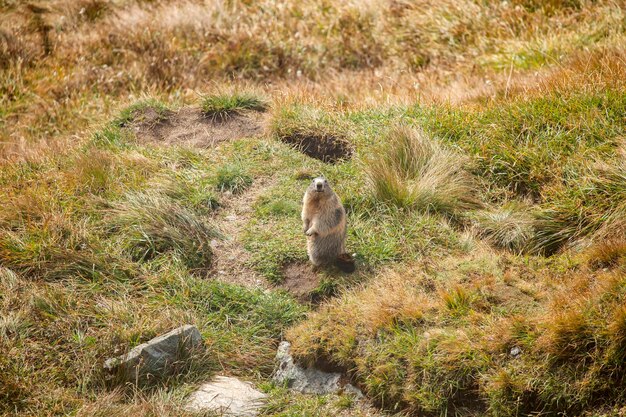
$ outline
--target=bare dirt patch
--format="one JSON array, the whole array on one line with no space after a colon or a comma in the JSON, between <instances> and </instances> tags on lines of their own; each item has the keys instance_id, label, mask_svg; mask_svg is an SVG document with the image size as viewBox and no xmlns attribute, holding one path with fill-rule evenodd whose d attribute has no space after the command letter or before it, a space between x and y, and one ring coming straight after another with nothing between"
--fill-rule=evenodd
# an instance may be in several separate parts
<instances>
[{"instance_id":1,"label":"bare dirt patch","mask_svg":"<svg viewBox=\"0 0 626 417\"><path fill-rule=\"evenodd\" d=\"M335 136L327 135L321 135L319 136L297 132L290 135L283 137L282 141L293 146L301 152L310 157L320 160L324 162L333 164L343 160L350 159L353 153L352 145L346 140Z\"/></svg>"},{"instance_id":2,"label":"bare dirt patch","mask_svg":"<svg viewBox=\"0 0 626 417\"><path fill-rule=\"evenodd\" d=\"M314 292L318 287L321 281L321 276L314 272L312 265L305 263L289 263L283 269L284 280L279 287L286 290L301 302L315 302Z\"/></svg>"},{"instance_id":3,"label":"bare dirt patch","mask_svg":"<svg viewBox=\"0 0 626 417\"><path fill-rule=\"evenodd\" d=\"M242 240L242 233L253 212L253 204L262 192L269 187L273 180L272 178L259 178L241 194L235 194L225 193L221 202L221 208L217 211L214 219L218 224L221 232L225 235L227 239L212 242L213 256L213 270L217 280L241 285L252 288L268 288L267 280L249 266L251 255L244 247Z\"/></svg>"},{"instance_id":4,"label":"bare dirt patch","mask_svg":"<svg viewBox=\"0 0 626 417\"><path fill-rule=\"evenodd\" d=\"M130 123L130 127L135 133L139 142L163 145L183 145L199 148L210 148L221 142L248 137L253 137L261 135L263 130L261 122L261 115L257 113L233 114L228 117L219 120L214 118L208 117L198 108L185 107L176 112L167 110L163 111L148 107L134 115L134 120Z\"/></svg>"}]
</instances>

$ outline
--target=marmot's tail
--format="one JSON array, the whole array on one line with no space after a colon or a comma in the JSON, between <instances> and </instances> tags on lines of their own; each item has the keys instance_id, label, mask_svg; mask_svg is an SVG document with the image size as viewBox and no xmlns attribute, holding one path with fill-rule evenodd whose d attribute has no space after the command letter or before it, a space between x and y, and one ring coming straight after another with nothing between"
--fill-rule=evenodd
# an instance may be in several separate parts
<instances>
[{"instance_id":1,"label":"marmot's tail","mask_svg":"<svg viewBox=\"0 0 626 417\"><path fill-rule=\"evenodd\" d=\"M347 273L351 273L355 271L356 266L355 265L355 261L349 253L343 253L337 257L335 263L338 268L342 271Z\"/></svg>"}]
</instances>

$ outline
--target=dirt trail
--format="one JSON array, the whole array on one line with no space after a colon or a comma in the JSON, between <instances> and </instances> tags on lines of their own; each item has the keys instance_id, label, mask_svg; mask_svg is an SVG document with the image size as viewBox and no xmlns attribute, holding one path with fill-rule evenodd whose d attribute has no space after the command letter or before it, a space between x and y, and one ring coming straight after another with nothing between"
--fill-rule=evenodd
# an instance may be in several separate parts
<instances>
[{"instance_id":1,"label":"dirt trail","mask_svg":"<svg viewBox=\"0 0 626 417\"><path fill-rule=\"evenodd\" d=\"M215 215L219 227L226 239L212 241L211 244L214 251L214 261L213 270L217 279L227 282L246 286L266 289L270 287L269 283L258 273L249 267L250 254L243 246L242 237L245 227L253 212L253 205L258 196L273 183L273 178L259 178L247 189L241 194L231 195L222 202L223 206Z\"/></svg>"}]
</instances>

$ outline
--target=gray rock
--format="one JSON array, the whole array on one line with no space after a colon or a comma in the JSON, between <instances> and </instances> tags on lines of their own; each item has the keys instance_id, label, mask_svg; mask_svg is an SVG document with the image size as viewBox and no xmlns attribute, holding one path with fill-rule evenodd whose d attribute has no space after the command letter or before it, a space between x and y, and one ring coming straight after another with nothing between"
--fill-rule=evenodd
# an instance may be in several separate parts
<instances>
[{"instance_id":1,"label":"gray rock","mask_svg":"<svg viewBox=\"0 0 626 417\"><path fill-rule=\"evenodd\" d=\"M184 325L134 348L126 354L119 357L108 359L104 365L105 369L115 373L123 380L133 382L146 382L151 379L165 376L171 373L180 364L194 352L198 350L203 344L202 336L197 328L191 325Z\"/></svg>"},{"instance_id":2,"label":"gray rock","mask_svg":"<svg viewBox=\"0 0 626 417\"><path fill-rule=\"evenodd\" d=\"M513 347L510 352L510 355L514 357L518 357L522 352L520 348L516 346L517 347Z\"/></svg>"},{"instance_id":3,"label":"gray rock","mask_svg":"<svg viewBox=\"0 0 626 417\"><path fill-rule=\"evenodd\" d=\"M343 392L351 393L357 397L362 397L361 391L357 388L349 384L344 384L341 378L341 374L334 372L325 372L315 368L305 368L295 363L290 353L290 346L289 342L283 341L279 345L276 357L278 365L274 375L274 381L280 384L285 384L289 389L307 394L315 394L319 395Z\"/></svg>"},{"instance_id":4,"label":"gray rock","mask_svg":"<svg viewBox=\"0 0 626 417\"><path fill-rule=\"evenodd\" d=\"M188 398L185 408L188 411L198 413L215 413L221 416L256 416L264 405L267 395L256 390L250 384L231 377L217 376L211 382L204 384Z\"/></svg>"}]
</instances>

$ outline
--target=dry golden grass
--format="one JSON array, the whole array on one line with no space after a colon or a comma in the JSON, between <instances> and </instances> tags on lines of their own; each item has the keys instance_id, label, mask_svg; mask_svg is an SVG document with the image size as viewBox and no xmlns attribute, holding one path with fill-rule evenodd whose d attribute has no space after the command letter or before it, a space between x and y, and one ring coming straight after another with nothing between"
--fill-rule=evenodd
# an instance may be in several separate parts
<instances>
[{"instance_id":1,"label":"dry golden grass","mask_svg":"<svg viewBox=\"0 0 626 417\"><path fill-rule=\"evenodd\" d=\"M380 104L432 99L456 101L495 94L499 84L507 91L513 89L521 72L554 63L584 47L595 49L616 44L621 39L622 1L558 2L542 5L520 2L478 4L472 1L452 2L357 1L339 4L320 2L278 3L270 0L251 4L244 2L150 2L127 1L111 3L94 0L69 1L55 0L42 5L46 12L37 14L22 4L10 2L5 6L1 40L4 102L12 134L4 127L3 154L21 155L23 150L44 139L46 130L52 133L74 132L110 110L95 97L103 95L124 101L140 92L161 95L165 90L193 98L192 90L205 91L208 79L219 85L225 79L271 80L265 87L272 97L285 94L329 96L342 105ZM37 18L54 29L49 34L52 51L45 58ZM617 60L606 57L610 69L618 67ZM63 149L58 137L51 145ZM535 84L533 77L525 77L526 81Z\"/></svg>"},{"instance_id":2,"label":"dry golden grass","mask_svg":"<svg viewBox=\"0 0 626 417\"><path fill-rule=\"evenodd\" d=\"M600 404L621 404L624 346L624 263L610 271L595 274L581 264L566 269L562 276L551 265L526 267L522 260L513 258L494 259L493 253L485 252L481 255L465 258L443 259L440 264L393 272L385 272L366 286L352 290L325 305L287 333L296 354L310 362L322 361L333 363L347 370L379 404L392 409L399 408L432 414L457 411L473 407L474 413L516 415L520 409L530 412L538 407L555 412L576 412ZM467 396L475 397L475 402L468 406ZM519 353L511 354L514 347Z\"/></svg>"},{"instance_id":3,"label":"dry golden grass","mask_svg":"<svg viewBox=\"0 0 626 417\"><path fill-rule=\"evenodd\" d=\"M589 250L585 252L587 262L594 268L609 268L620 264L626 262L626 242L622 239L607 240L602 240L593 245Z\"/></svg>"}]
</instances>

